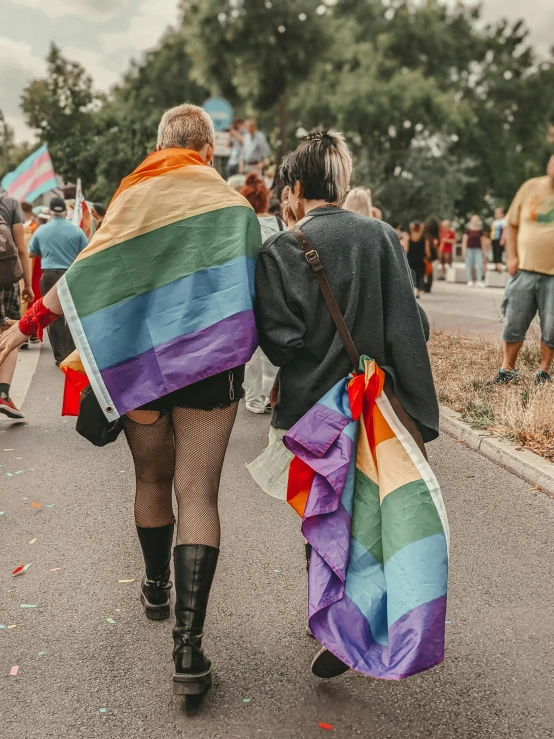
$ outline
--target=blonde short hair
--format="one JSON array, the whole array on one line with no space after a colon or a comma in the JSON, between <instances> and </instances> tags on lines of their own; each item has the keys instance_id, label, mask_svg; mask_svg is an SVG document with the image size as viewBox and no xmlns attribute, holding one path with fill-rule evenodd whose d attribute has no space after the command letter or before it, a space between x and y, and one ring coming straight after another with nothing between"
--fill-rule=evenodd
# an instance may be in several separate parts
<instances>
[{"instance_id":1,"label":"blonde short hair","mask_svg":"<svg viewBox=\"0 0 554 739\"><path fill-rule=\"evenodd\" d=\"M349 192L344 202L343 209L369 217L373 217L373 212L371 192L370 188L356 187Z\"/></svg>"},{"instance_id":2,"label":"blonde short hair","mask_svg":"<svg viewBox=\"0 0 554 739\"><path fill-rule=\"evenodd\" d=\"M215 135L213 122L210 117L201 107L190 104L183 104L165 112L160 122L158 130L157 144L161 149L174 148L186 148L199 152L206 144L213 145Z\"/></svg>"}]
</instances>

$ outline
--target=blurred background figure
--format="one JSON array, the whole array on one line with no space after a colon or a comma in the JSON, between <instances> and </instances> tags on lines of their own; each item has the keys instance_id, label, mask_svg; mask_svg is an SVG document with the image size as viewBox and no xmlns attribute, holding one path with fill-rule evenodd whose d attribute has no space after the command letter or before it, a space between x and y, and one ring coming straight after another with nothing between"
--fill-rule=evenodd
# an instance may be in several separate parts
<instances>
[{"instance_id":1,"label":"blurred background figure","mask_svg":"<svg viewBox=\"0 0 554 739\"><path fill-rule=\"evenodd\" d=\"M244 125L244 120L236 117L233 121L229 131L228 142L228 146L230 149L230 154L227 166L227 177L229 178L238 174L241 161L241 155L243 143Z\"/></svg>"},{"instance_id":2,"label":"blurred background figure","mask_svg":"<svg viewBox=\"0 0 554 739\"><path fill-rule=\"evenodd\" d=\"M452 264L454 249L456 241L456 235L451 226L451 222L445 218L440 224L439 247L439 259L441 266L441 273L438 279L441 280L446 280L446 268Z\"/></svg>"},{"instance_id":3,"label":"blurred background figure","mask_svg":"<svg viewBox=\"0 0 554 739\"><path fill-rule=\"evenodd\" d=\"M424 263L425 261L424 280L424 292L430 293L432 288L434 271L434 263L438 257L438 250L440 238L440 221L434 216L429 216L424 223L425 254Z\"/></svg>"},{"instance_id":4,"label":"blurred background figure","mask_svg":"<svg viewBox=\"0 0 554 739\"><path fill-rule=\"evenodd\" d=\"M246 131L243 136L243 141L241 149L241 159L239 171L247 174L253 169L261 175L264 169L267 165L270 154L270 148L266 136L262 131L258 130L256 118L249 118L246 122Z\"/></svg>"},{"instance_id":5,"label":"blurred background figure","mask_svg":"<svg viewBox=\"0 0 554 739\"><path fill-rule=\"evenodd\" d=\"M505 244L504 237L504 232L507 226L507 221L505 217L504 210L501 208L495 208L494 215L494 220L492 221L491 228L490 239L492 244L493 260L496 271L500 272L502 268L504 249Z\"/></svg>"},{"instance_id":6,"label":"blurred background figure","mask_svg":"<svg viewBox=\"0 0 554 739\"><path fill-rule=\"evenodd\" d=\"M484 253L486 246L486 241L484 236L480 216L473 214L465 231L462 242L462 252L466 264L467 282L468 286L474 286L473 272L476 271L477 287L485 287L484 278Z\"/></svg>"},{"instance_id":7,"label":"blurred background figure","mask_svg":"<svg viewBox=\"0 0 554 739\"><path fill-rule=\"evenodd\" d=\"M248 411L257 414L261 414L272 411L269 399L277 373L277 368L273 366L259 346L251 359L246 365L244 385L245 393L245 404ZM270 192L261 178L256 172L251 172L246 178L245 185L240 191L253 207L260 223L262 234L262 242L266 241L270 236L286 229L285 225L279 215L269 213Z\"/></svg>"},{"instance_id":8,"label":"blurred background figure","mask_svg":"<svg viewBox=\"0 0 554 739\"><path fill-rule=\"evenodd\" d=\"M234 189L240 192L240 191L244 185L247 177L243 174L234 174L228 178L227 183Z\"/></svg>"},{"instance_id":9,"label":"blurred background figure","mask_svg":"<svg viewBox=\"0 0 554 739\"><path fill-rule=\"evenodd\" d=\"M373 210L371 192L370 188L360 187L355 187L349 191L342 207L346 210L369 217L373 217Z\"/></svg>"},{"instance_id":10,"label":"blurred background figure","mask_svg":"<svg viewBox=\"0 0 554 739\"><path fill-rule=\"evenodd\" d=\"M93 203L91 210L91 214L94 222L95 230L98 230L101 226L105 216L106 212L106 207L99 203Z\"/></svg>"},{"instance_id":11,"label":"blurred background figure","mask_svg":"<svg viewBox=\"0 0 554 739\"><path fill-rule=\"evenodd\" d=\"M425 257L431 255L426 253L426 241L424 235L424 231L420 221L415 221L410 224L409 232L404 236L401 242L407 255L408 262L412 275L412 279L416 298L419 299L421 292L424 288L425 266Z\"/></svg>"}]
</instances>

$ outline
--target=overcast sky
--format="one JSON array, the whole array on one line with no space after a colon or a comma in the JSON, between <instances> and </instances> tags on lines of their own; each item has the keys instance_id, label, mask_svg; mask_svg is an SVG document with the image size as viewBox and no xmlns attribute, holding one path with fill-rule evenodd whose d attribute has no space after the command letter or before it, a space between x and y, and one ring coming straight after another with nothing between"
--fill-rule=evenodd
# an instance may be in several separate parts
<instances>
[{"instance_id":1,"label":"overcast sky","mask_svg":"<svg viewBox=\"0 0 554 739\"><path fill-rule=\"evenodd\" d=\"M176 0L0 0L0 107L20 139L29 136L19 106L21 91L32 78L43 74L45 66L44 59L51 41L55 42L66 56L81 62L92 76L98 89L107 90L125 70L131 58L139 58L143 51L155 45L164 30L177 20ZM554 42L554 0L483 0L485 20L496 20L504 15L515 20L521 16L523 7L530 13L527 20L532 32L533 43L544 54Z\"/></svg>"}]
</instances>

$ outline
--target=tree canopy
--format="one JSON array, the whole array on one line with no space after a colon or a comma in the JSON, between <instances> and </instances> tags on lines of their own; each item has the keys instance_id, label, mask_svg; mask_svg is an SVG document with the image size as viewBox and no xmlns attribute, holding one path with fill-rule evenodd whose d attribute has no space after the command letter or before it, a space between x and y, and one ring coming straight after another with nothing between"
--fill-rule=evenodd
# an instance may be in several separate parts
<instances>
[{"instance_id":1,"label":"tree canopy","mask_svg":"<svg viewBox=\"0 0 554 739\"><path fill-rule=\"evenodd\" d=\"M322 127L344 131L355 160L354 183L369 185L387 220L400 222L434 213L444 217L465 217L473 211L486 215L495 204L507 205L523 179L543 173L548 146L548 127L554 123L553 60L539 60L530 46L525 25L504 21L486 26L480 21L479 8L444 4L430 0L180 0L181 22L138 62L134 62L122 80L108 95L97 94L83 66L64 58L54 46L49 53L47 77L32 82L23 94L22 107L29 124L38 129L40 141L48 143L57 172L68 179L81 178L90 197L108 200L120 181L155 145L157 125L164 109L185 101L201 104L211 93L226 96L239 114L256 114L278 156L296 145L297 132Z\"/></svg>"}]
</instances>

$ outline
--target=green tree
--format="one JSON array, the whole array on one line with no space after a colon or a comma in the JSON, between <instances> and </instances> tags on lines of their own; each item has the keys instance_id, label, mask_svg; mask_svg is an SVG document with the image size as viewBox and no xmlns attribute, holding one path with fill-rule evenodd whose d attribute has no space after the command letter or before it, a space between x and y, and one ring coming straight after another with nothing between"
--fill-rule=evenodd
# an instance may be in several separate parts
<instances>
[{"instance_id":1,"label":"green tree","mask_svg":"<svg viewBox=\"0 0 554 739\"><path fill-rule=\"evenodd\" d=\"M226 96L232 103L240 105L248 112L257 114L269 130L277 129L275 139L279 159L287 144L289 112L289 99L300 82L309 74L314 62L324 54L331 40L329 23L317 10L321 4L319 0L195 0L181 0L183 19L182 26L191 55L195 60L194 76L205 86Z\"/></svg>"},{"instance_id":2,"label":"green tree","mask_svg":"<svg viewBox=\"0 0 554 739\"><path fill-rule=\"evenodd\" d=\"M80 63L66 59L53 43L47 57L47 72L45 78L31 82L23 93L21 106L29 126L38 130L39 142L47 144L57 173L67 180L75 180L80 176L85 189L94 182L95 176L94 148L95 138L95 122L94 111L100 100L93 90L92 80Z\"/></svg>"}]
</instances>

